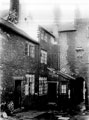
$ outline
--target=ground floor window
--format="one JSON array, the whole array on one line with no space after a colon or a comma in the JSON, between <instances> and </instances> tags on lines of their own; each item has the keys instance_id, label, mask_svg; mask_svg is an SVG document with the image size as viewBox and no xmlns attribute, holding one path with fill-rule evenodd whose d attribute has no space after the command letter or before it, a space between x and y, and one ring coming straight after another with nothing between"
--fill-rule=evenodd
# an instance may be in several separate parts
<instances>
[{"instance_id":1,"label":"ground floor window","mask_svg":"<svg viewBox=\"0 0 89 120\"><path fill-rule=\"evenodd\" d=\"M39 95L46 95L48 90L47 77L39 77Z\"/></svg>"},{"instance_id":2,"label":"ground floor window","mask_svg":"<svg viewBox=\"0 0 89 120\"><path fill-rule=\"evenodd\" d=\"M62 85L61 86L61 94L66 94L67 88L68 87L64 84Z\"/></svg>"},{"instance_id":3,"label":"ground floor window","mask_svg":"<svg viewBox=\"0 0 89 120\"><path fill-rule=\"evenodd\" d=\"M31 74L27 74L26 77L25 92L25 95L29 95L29 94L33 95L35 92L35 75Z\"/></svg>"}]
</instances>

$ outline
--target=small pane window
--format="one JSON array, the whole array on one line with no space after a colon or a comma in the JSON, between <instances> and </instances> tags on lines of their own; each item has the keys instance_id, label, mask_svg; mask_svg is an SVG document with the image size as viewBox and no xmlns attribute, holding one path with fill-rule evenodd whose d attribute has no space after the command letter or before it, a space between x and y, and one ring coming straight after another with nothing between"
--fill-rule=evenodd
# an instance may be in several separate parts
<instances>
[{"instance_id":1,"label":"small pane window","mask_svg":"<svg viewBox=\"0 0 89 120\"><path fill-rule=\"evenodd\" d=\"M41 50L41 63L47 64L47 52L43 50Z\"/></svg>"},{"instance_id":2,"label":"small pane window","mask_svg":"<svg viewBox=\"0 0 89 120\"><path fill-rule=\"evenodd\" d=\"M35 45L31 43L28 43L28 41L25 45L25 55L29 56L33 58L35 57Z\"/></svg>"},{"instance_id":3,"label":"small pane window","mask_svg":"<svg viewBox=\"0 0 89 120\"><path fill-rule=\"evenodd\" d=\"M32 43L30 46L30 55L33 59L35 56L35 47Z\"/></svg>"},{"instance_id":4,"label":"small pane window","mask_svg":"<svg viewBox=\"0 0 89 120\"><path fill-rule=\"evenodd\" d=\"M39 77L39 95L43 95L47 94L48 86L47 82L47 78L45 77Z\"/></svg>"},{"instance_id":5,"label":"small pane window","mask_svg":"<svg viewBox=\"0 0 89 120\"><path fill-rule=\"evenodd\" d=\"M29 56L29 44L27 43L25 43L25 55Z\"/></svg>"},{"instance_id":6,"label":"small pane window","mask_svg":"<svg viewBox=\"0 0 89 120\"><path fill-rule=\"evenodd\" d=\"M29 74L27 75L26 76L27 82L25 86L26 88L25 94L27 94L25 95L29 94L33 95L35 92L35 75L30 74L32 75Z\"/></svg>"},{"instance_id":7,"label":"small pane window","mask_svg":"<svg viewBox=\"0 0 89 120\"><path fill-rule=\"evenodd\" d=\"M66 94L66 89L67 91L66 85L61 85L61 92L62 94Z\"/></svg>"}]
</instances>

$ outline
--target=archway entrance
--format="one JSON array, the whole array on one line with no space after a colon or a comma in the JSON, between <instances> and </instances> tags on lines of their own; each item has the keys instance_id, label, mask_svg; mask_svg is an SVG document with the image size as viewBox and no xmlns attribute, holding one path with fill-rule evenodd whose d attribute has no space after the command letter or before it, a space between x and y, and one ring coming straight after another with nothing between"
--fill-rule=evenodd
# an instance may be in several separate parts
<instances>
[{"instance_id":1,"label":"archway entrance","mask_svg":"<svg viewBox=\"0 0 89 120\"><path fill-rule=\"evenodd\" d=\"M80 104L80 103L84 101L85 97L85 92L84 94L85 86L85 82L83 78L81 77L77 77L79 78L75 78L77 79L70 82L70 90L71 92L70 93L71 105L75 106Z\"/></svg>"}]
</instances>

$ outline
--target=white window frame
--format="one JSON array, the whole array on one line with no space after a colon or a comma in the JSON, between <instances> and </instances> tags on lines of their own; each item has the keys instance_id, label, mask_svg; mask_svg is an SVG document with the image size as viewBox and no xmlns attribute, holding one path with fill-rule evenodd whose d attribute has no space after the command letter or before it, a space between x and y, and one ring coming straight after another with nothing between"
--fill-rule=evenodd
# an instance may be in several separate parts
<instances>
[{"instance_id":1,"label":"white window frame","mask_svg":"<svg viewBox=\"0 0 89 120\"><path fill-rule=\"evenodd\" d=\"M25 53L27 56L29 56L33 58L35 57L35 45L31 43L28 42L26 42L26 44L25 44ZM26 45L28 45L26 46ZM26 50L28 50L26 51ZM27 48L26 48L27 47Z\"/></svg>"},{"instance_id":2,"label":"white window frame","mask_svg":"<svg viewBox=\"0 0 89 120\"><path fill-rule=\"evenodd\" d=\"M30 95L28 94L34 95L35 93L35 75L33 74L27 74L26 77L26 88L27 86L29 87L25 89L29 91L25 91L26 96L27 94Z\"/></svg>"},{"instance_id":3,"label":"white window frame","mask_svg":"<svg viewBox=\"0 0 89 120\"><path fill-rule=\"evenodd\" d=\"M66 84L62 84L61 87L61 94L66 94L67 92L67 85Z\"/></svg>"},{"instance_id":4,"label":"white window frame","mask_svg":"<svg viewBox=\"0 0 89 120\"><path fill-rule=\"evenodd\" d=\"M30 53L30 57L34 58L35 56L35 45L34 44L30 44L30 49L29 47L30 51L29 49Z\"/></svg>"},{"instance_id":5,"label":"white window frame","mask_svg":"<svg viewBox=\"0 0 89 120\"><path fill-rule=\"evenodd\" d=\"M47 64L47 51L43 50L41 50L41 63Z\"/></svg>"},{"instance_id":6,"label":"white window frame","mask_svg":"<svg viewBox=\"0 0 89 120\"><path fill-rule=\"evenodd\" d=\"M39 96L44 95L46 95L48 91L48 88L47 77L39 77Z\"/></svg>"}]
</instances>

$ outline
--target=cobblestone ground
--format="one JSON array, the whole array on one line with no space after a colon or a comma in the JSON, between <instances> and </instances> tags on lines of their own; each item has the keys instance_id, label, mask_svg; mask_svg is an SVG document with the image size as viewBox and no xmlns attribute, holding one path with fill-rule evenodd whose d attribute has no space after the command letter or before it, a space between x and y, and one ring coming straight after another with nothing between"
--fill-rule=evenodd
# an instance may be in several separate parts
<instances>
[{"instance_id":1,"label":"cobblestone ground","mask_svg":"<svg viewBox=\"0 0 89 120\"><path fill-rule=\"evenodd\" d=\"M28 110L30 111L19 112L15 114L12 116L7 116L7 118L2 119L4 118L0 118L0 120L89 120L89 112L87 111L76 114L77 115L72 115L65 113L62 112L62 113L58 111L51 111L53 110L47 111L42 111L32 110Z\"/></svg>"},{"instance_id":2,"label":"cobblestone ground","mask_svg":"<svg viewBox=\"0 0 89 120\"><path fill-rule=\"evenodd\" d=\"M30 119L28 120L32 119L31 120L36 118L36 117L41 115L45 113L45 111L27 111L29 112L24 112L16 114L15 117L17 119L23 120L27 120Z\"/></svg>"}]
</instances>

